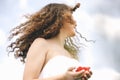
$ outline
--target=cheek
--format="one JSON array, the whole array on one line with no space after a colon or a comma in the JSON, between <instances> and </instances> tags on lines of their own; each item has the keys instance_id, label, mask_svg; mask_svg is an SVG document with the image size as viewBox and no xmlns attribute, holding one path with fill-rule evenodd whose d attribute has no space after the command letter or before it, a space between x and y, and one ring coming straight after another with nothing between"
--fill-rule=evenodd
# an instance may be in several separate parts
<instances>
[{"instance_id":1,"label":"cheek","mask_svg":"<svg viewBox=\"0 0 120 80\"><path fill-rule=\"evenodd\" d=\"M72 32L76 31L75 30L74 26L70 25L72 26L69 26L69 30Z\"/></svg>"},{"instance_id":2,"label":"cheek","mask_svg":"<svg viewBox=\"0 0 120 80\"><path fill-rule=\"evenodd\" d=\"M71 26L67 29L68 33L69 36L74 36L75 34L75 30L73 26Z\"/></svg>"},{"instance_id":3,"label":"cheek","mask_svg":"<svg viewBox=\"0 0 120 80\"><path fill-rule=\"evenodd\" d=\"M75 25L73 25L69 23L65 23L64 26L64 31L68 37L74 36L75 34Z\"/></svg>"}]
</instances>

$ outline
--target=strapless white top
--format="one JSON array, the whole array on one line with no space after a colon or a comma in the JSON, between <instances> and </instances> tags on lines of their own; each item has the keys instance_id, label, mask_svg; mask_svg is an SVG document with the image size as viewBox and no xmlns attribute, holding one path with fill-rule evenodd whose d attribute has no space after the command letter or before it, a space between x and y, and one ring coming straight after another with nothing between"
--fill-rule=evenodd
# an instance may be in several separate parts
<instances>
[{"instance_id":1,"label":"strapless white top","mask_svg":"<svg viewBox=\"0 0 120 80\"><path fill-rule=\"evenodd\" d=\"M47 78L48 77L57 75L65 73L68 69L70 67L76 67L80 65L79 62L80 61L75 60L75 59L64 56L55 56L55 57L49 60L46 64L41 72L41 73L39 77L40 78Z\"/></svg>"}]
</instances>

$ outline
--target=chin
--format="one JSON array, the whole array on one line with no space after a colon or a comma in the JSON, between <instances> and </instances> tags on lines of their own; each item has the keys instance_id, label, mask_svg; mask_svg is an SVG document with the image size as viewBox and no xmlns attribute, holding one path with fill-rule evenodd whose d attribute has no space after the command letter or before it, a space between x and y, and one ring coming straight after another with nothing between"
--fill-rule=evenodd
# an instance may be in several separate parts
<instances>
[{"instance_id":1,"label":"chin","mask_svg":"<svg viewBox=\"0 0 120 80\"><path fill-rule=\"evenodd\" d=\"M75 35L75 33L74 33L70 35L70 37L74 37Z\"/></svg>"}]
</instances>

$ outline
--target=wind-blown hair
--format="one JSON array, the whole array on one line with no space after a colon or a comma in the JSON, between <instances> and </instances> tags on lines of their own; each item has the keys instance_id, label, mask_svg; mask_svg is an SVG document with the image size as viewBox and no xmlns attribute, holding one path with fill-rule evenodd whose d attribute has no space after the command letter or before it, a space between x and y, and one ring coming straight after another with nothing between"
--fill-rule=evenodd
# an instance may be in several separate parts
<instances>
[{"instance_id":1,"label":"wind-blown hair","mask_svg":"<svg viewBox=\"0 0 120 80\"><path fill-rule=\"evenodd\" d=\"M10 39L12 41L8 46L8 52L14 52L15 57L17 58L21 58L21 61L24 62L25 62L25 60L28 50L32 43L36 38L40 38L49 39L53 37L54 37L59 34L60 30L63 25L63 21L64 17L62 16L66 13L64 12L70 12L72 13L77 8L81 5L79 4L78 4L73 8L70 7L64 4L52 3L44 7L39 11L33 14L28 16L29 15L26 15L27 21L12 29L10 32L9 41ZM73 57L77 57L77 54L76 54L78 50L79 49L77 45L75 44L74 43L71 38L67 38L65 42L65 46L64 44L66 50L70 52L70 53ZM15 36L18 36L15 41L13 41L12 40Z\"/></svg>"}]
</instances>

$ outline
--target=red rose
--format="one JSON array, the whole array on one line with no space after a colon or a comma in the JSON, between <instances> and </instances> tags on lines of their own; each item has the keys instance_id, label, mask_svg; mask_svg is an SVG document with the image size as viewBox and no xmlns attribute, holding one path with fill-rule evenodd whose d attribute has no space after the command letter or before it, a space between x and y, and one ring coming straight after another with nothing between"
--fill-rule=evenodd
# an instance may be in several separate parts
<instances>
[{"instance_id":1,"label":"red rose","mask_svg":"<svg viewBox=\"0 0 120 80\"><path fill-rule=\"evenodd\" d=\"M77 72L82 70L89 71L90 67L81 67L81 66L77 68L76 71Z\"/></svg>"}]
</instances>

